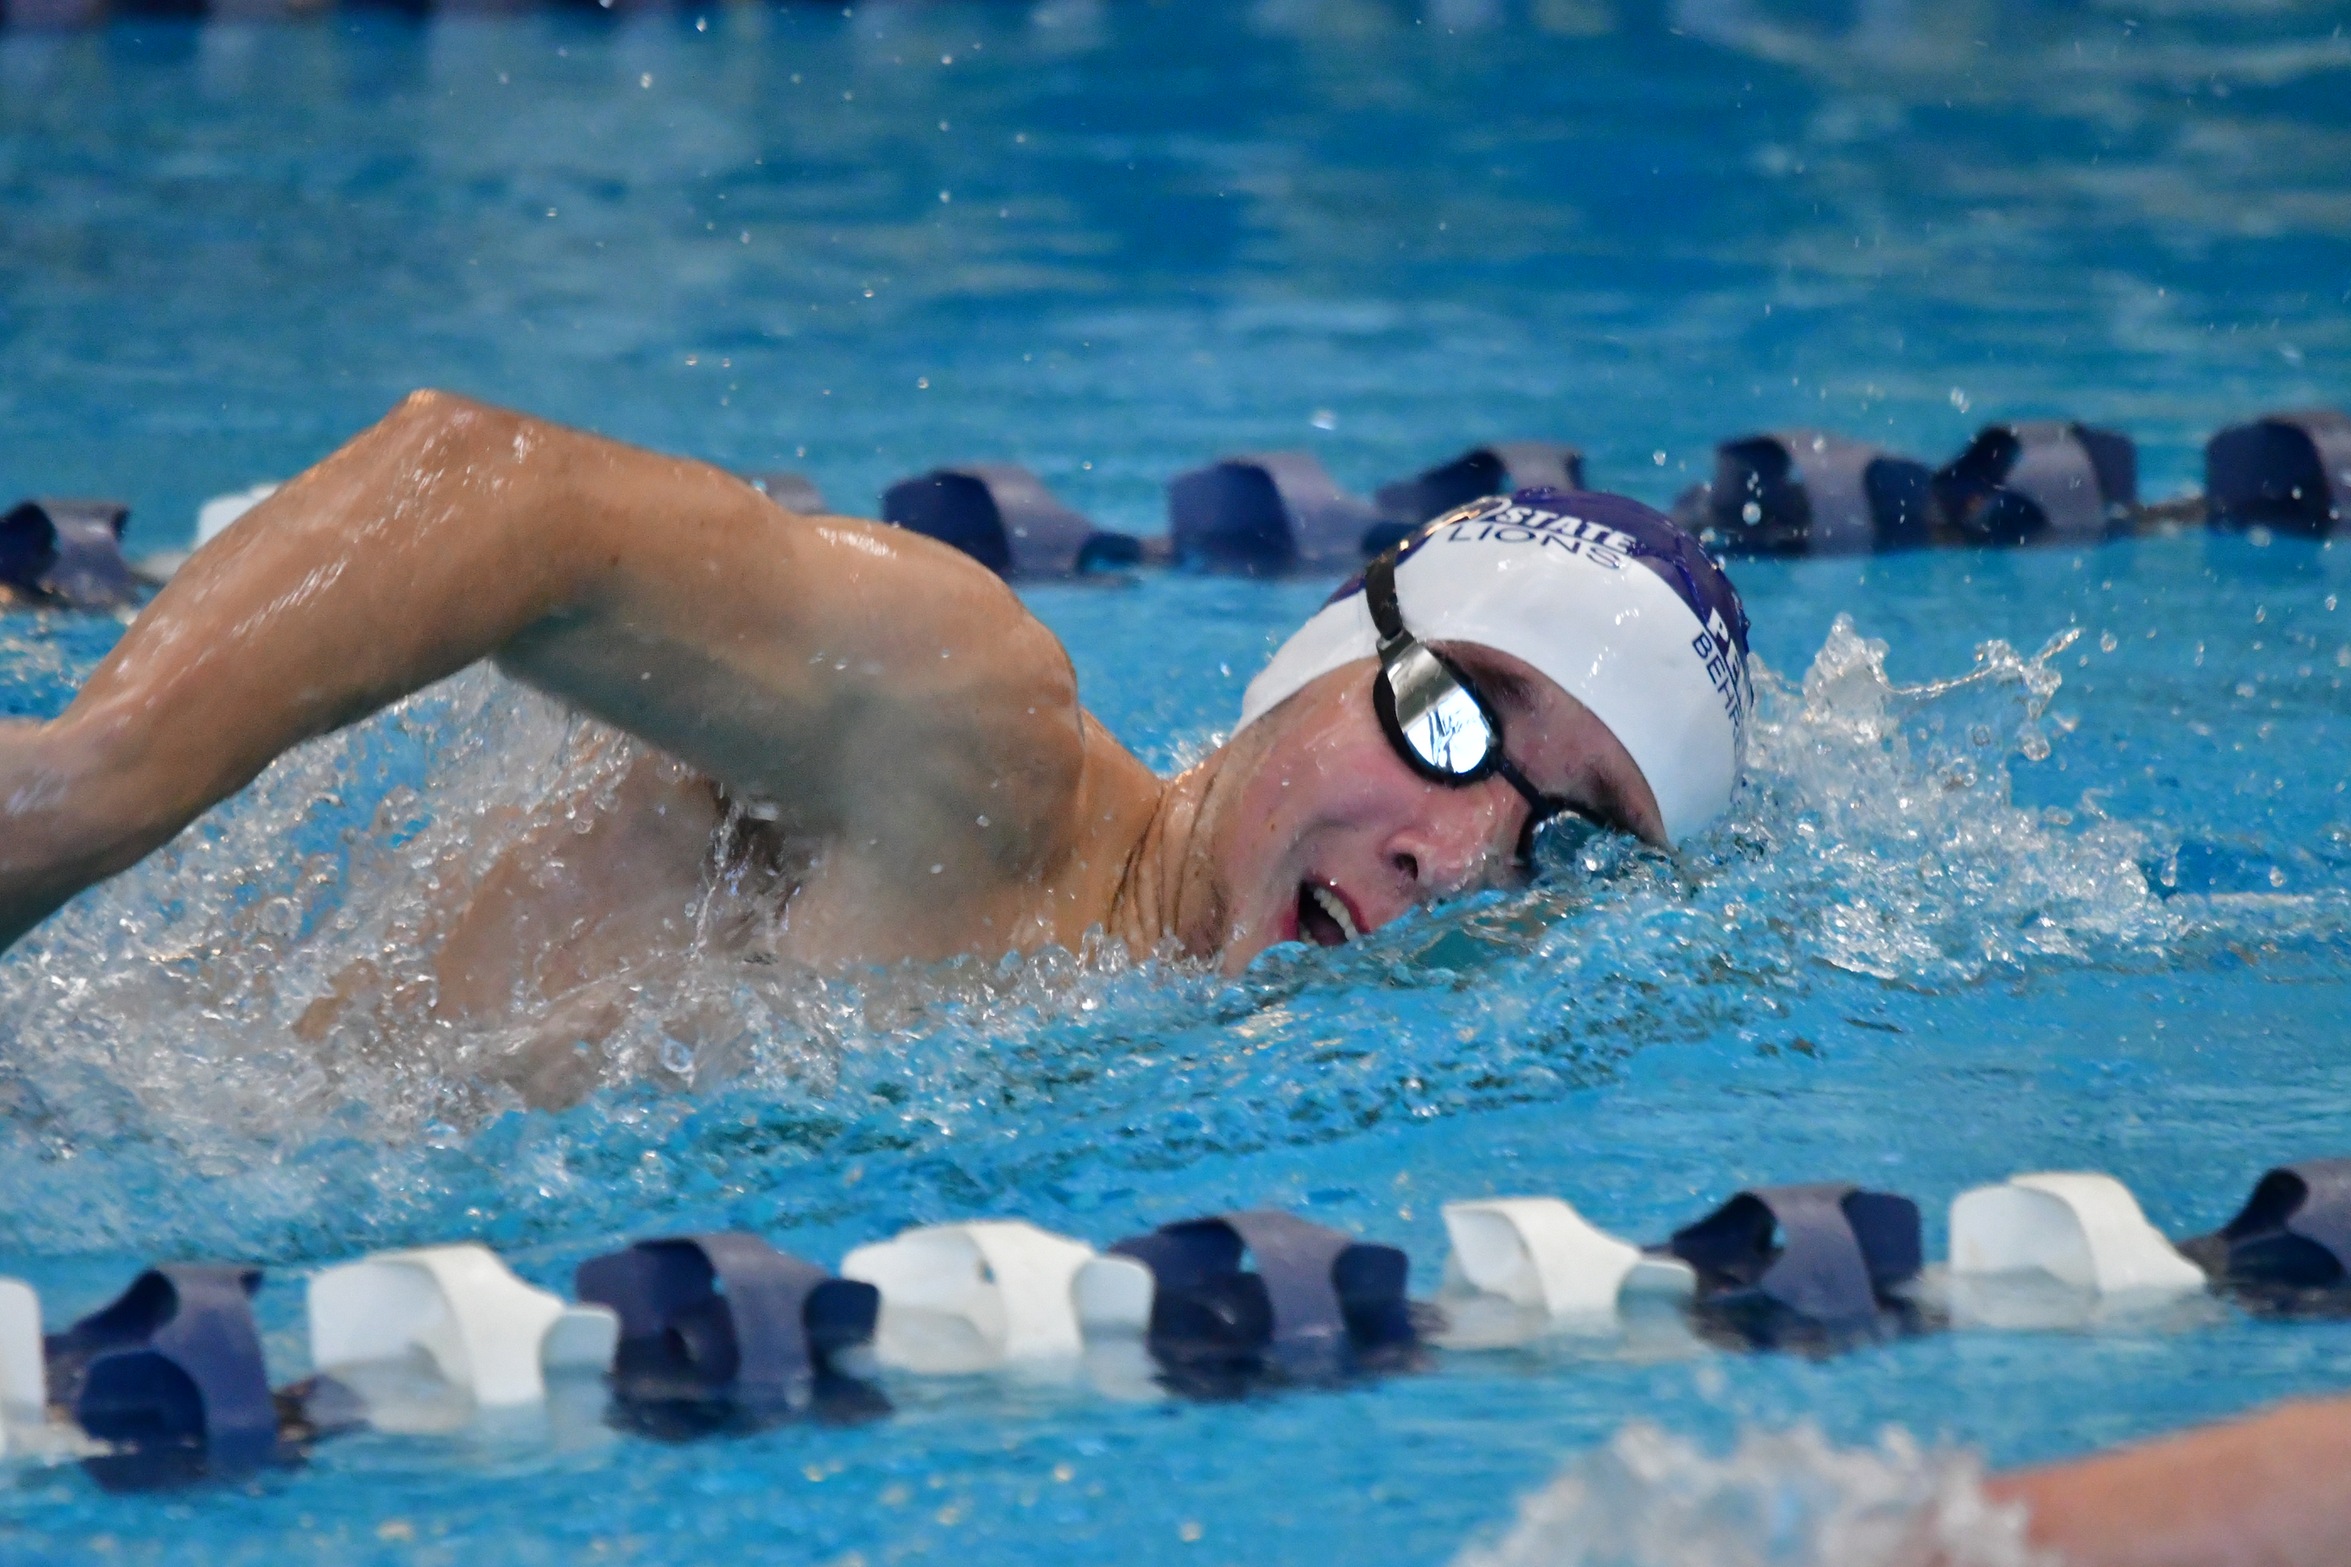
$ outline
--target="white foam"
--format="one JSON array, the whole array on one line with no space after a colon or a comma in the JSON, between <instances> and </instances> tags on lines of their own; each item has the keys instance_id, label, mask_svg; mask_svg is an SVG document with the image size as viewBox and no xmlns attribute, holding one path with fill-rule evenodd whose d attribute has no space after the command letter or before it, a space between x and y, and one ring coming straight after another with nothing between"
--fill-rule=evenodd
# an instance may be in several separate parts
<instances>
[{"instance_id":1,"label":"white foam","mask_svg":"<svg viewBox=\"0 0 2351 1567\"><path fill-rule=\"evenodd\" d=\"M1729 1454L1718 1458L1648 1425L1632 1425L1595 1452L1574 1459L1549 1483L1521 1500L1516 1521L1497 1541L1470 1545L1455 1557L1455 1567L1909 1567L1930 1560L1942 1567L2027 1567L2037 1559L2024 1540L2022 1508L1996 1506L1983 1493L1978 1461L1961 1452L1921 1450L1906 1434L1890 1430L1875 1448L1838 1448L1808 1425L1783 1432L1748 1431Z\"/></svg>"},{"instance_id":2,"label":"white foam","mask_svg":"<svg viewBox=\"0 0 2351 1567\"><path fill-rule=\"evenodd\" d=\"M2042 956L2079 961L2117 945L2156 945L2177 934L2177 920L2149 890L2138 862L2145 838L2125 825L2093 821L2077 829L2012 803L2007 768L2012 755L2039 761L2050 754L2048 706L2062 684L2053 661L2073 639L2068 632L2028 658L1996 639L1979 647L1973 671L1951 679L1900 687L1886 675L1887 644L1859 636L1849 617L1839 616L1797 691L1776 690L1754 732L1754 769L1761 784L1755 825L1795 853L1772 856L1772 870L1793 876L1780 893L1819 911L1803 945L1819 960L1881 979L1931 983L1967 982Z\"/></svg>"}]
</instances>

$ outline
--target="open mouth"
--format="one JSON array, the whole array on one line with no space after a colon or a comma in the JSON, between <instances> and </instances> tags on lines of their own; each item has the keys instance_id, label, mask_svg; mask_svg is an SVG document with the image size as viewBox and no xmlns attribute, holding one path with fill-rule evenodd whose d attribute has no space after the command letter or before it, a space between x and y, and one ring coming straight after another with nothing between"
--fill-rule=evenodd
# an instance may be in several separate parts
<instances>
[{"instance_id":1,"label":"open mouth","mask_svg":"<svg viewBox=\"0 0 2351 1567\"><path fill-rule=\"evenodd\" d=\"M1301 881L1298 902L1298 926L1301 936L1319 946L1334 947L1359 937L1362 933L1350 906L1336 891L1311 880Z\"/></svg>"}]
</instances>

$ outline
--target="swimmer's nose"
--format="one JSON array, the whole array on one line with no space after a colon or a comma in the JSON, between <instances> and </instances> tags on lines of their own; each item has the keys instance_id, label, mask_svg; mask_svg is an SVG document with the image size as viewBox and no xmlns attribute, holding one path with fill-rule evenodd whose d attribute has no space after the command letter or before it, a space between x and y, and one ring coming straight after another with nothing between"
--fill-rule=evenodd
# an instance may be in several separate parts
<instances>
[{"instance_id":1,"label":"swimmer's nose","mask_svg":"<svg viewBox=\"0 0 2351 1567\"><path fill-rule=\"evenodd\" d=\"M1439 801L1436 809L1394 832L1383 846L1389 868L1409 887L1408 896L1417 902L1443 898L1485 883L1507 866L1509 856L1494 845L1497 826L1493 810L1483 800L1474 802L1464 792Z\"/></svg>"}]
</instances>

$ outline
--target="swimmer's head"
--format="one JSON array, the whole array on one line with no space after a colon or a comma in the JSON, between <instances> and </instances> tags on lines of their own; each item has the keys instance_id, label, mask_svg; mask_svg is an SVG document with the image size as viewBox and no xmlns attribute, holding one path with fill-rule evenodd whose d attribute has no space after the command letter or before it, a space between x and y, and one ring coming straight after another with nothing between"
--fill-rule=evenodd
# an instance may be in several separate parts
<instances>
[{"instance_id":1,"label":"swimmer's head","mask_svg":"<svg viewBox=\"0 0 2351 1567\"><path fill-rule=\"evenodd\" d=\"M1393 576L1402 629L1444 656L1501 722L1502 754L1532 790L1493 774L1465 787L1436 781L1414 765L1375 702L1382 641L1362 578L1346 583L1251 682L1208 826L1224 957L1236 967L1272 943L1299 938L1332 944L1382 925L1414 905L1498 881L1516 872L1531 792L1655 844L1678 843L1722 811L1739 779L1752 692L1747 670L1747 623L1735 589L1693 538L1641 503L1613 495L1532 490L1467 505L1423 527L1402 548Z\"/></svg>"}]
</instances>

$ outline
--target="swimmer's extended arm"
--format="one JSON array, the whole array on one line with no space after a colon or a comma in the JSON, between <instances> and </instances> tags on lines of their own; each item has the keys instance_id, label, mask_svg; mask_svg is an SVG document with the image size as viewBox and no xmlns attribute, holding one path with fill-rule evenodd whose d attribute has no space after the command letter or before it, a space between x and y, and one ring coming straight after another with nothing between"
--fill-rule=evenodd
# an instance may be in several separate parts
<instances>
[{"instance_id":1,"label":"swimmer's extended arm","mask_svg":"<svg viewBox=\"0 0 2351 1567\"><path fill-rule=\"evenodd\" d=\"M926 539L854 522L793 517L725 473L442 394L420 393L205 546L140 616L57 721L0 728L0 942L11 941L84 886L127 867L254 777L279 754L485 657L579 708L646 738L739 791L779 802L788 829L935 860L968 856L1014 868L1052 855L1085 749L1072 672L1058 643L986 569ZM983 839L972 839L973 802L1003 801Z\"/></svg>"},{"instance_id":2,"label":"swimmer's extended arm","mask_svg":"<svg viewBox=\"0 0 2351 1567\"><path fill-rule=\"evenodd\" d=\"M2028 1504L2031 1541L2072 1567L2329 1567L2347 1560L2351 1539L2351 1399L2289 1403L2259 1415L2108 1453L1995 1478L1988 1487L1995 1499Z\"/></svg>"}]
</instances>

